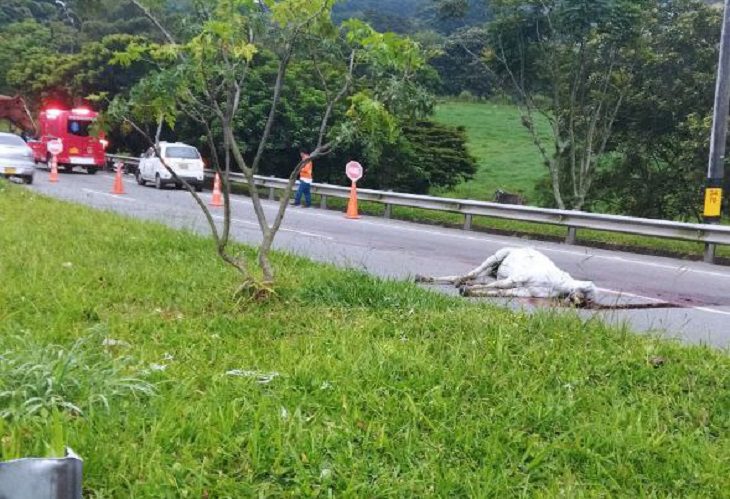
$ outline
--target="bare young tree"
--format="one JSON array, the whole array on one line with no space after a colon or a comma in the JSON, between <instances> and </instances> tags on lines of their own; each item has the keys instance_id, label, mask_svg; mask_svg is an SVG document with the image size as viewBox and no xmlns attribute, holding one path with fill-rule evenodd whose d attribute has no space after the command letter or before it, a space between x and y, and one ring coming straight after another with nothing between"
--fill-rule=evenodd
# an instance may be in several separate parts
<instances>
[{"instance_id":1,"label":"bare young tree","mask_svg":"<svg viewBox=\"0 0 730 499\"><path fill-rule=\"evenodd\" d=\"M491 50L479 56L501 79L516 98L522 113L522 120L549 171L554 201L559 208L582 209L589 197L600 159L607 151L617 117L629 89L631 71L630 64L624 54L634 41L630 33L636 28L636 18L625 14L625 24L634 23L623 33L618 33L612 15L620 11L624 2L609 3L604 0L598 0L592 5L574 0L559 2L552 0L523 0L519 5L509 4L490 28ZM550 135L541 134L538 118L549 124Z\"/></svg>"},{"instance_id":2,"label":"bare young tree","mask_svg":"<svg viewBox=\"0 0 730 499\"><path fill-rule=\"evenodd\" d=\"M372 45L374 32L359 25L340 29L331 24L330 13L334 0L288 0L266 3L267 9L259 2L229 2L221 0L208 0L201 8L202 23L197 33L184 42L178 42L149 7L140 0L130 0L158 28L167 43L132 48L116 57L118 63L128 63L140 57L151 57L159 64L160 71L143 82L124 99L117 99L109 110L147 139L160 161L173 177L189 191L205 215L220 257L240 272L243 278L243 289L270 290L275 276L270 257L273 242L282 224L298 175L306 163L327 155L337 144L337 136L331 138L332 120L336 108L352 91L354 74L358 60ZM295 59L310 63L310 71L317 74L325 97L316 145L307 159L301 159L292 169L274 216L268 216L256 186L256 176L274 128L288 69ZM180 112L202 127L210 150L212 167L220 175L224 205L222 227L219 227L206 203L185 180L178 177L161 156L155 138L150 137L137 122L153 116L163 116L171 125ZM243 112L242 103L249 77L258 61L258 53L275 54L277 62L276 76L270 90L269 111L252 160L247 162L244 149L235 127L235 118ZM231 191L230 174L233 165L246 176L253 208L262 234L257 260L263 280L256 280L244 260L229 253L231 221ZM335 83L320 70L320 64L327 64L338 76Z\"/></svg>"}]
</instances>

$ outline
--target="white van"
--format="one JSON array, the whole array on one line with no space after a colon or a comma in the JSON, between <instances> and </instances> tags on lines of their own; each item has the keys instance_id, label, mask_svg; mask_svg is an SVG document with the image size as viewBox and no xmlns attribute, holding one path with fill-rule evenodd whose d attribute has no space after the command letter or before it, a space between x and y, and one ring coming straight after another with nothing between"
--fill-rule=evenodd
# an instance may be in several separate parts
<instances>
[{"instance_id":1,"label":"white van","mask_svg":"<svg viewBox=\"0 0 730 499\"><path fill-rule=\"evenodd\" d=\"M159 144L160 155L168 166L182 179L186 181L195 188L198 192L202 191L204 180L204 165L200 153L195 147L179 142L174 143L163 142ZM136 174L136 178L139 185L144 185L148 182L152 182L157 189L161 189L166 185L174 184L178 188L182 187L181 183L177 182L155 154L154 150L151 146L148 151L140 157L140 162Z\"/></svg>"}]
</instances>

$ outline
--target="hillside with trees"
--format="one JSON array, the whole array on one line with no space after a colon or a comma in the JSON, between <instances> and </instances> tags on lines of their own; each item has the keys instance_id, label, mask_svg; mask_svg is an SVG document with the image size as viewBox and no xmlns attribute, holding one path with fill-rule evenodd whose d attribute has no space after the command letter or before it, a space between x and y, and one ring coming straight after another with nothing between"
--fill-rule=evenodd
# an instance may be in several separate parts
<instances>
[{"instance_id":1,"label":"hillside with trees","mask_svg":"<svg viewBox=\"0 0 730 499\"><path fill-rule=\"evenodd\" d=\"M160 32L131 1L71 0L62 5L52 0L11 0L1 6L0 31L0 94L22 93L34 111L47 104L72 106L84 104L105 110L115 97L129 95L140 82L149 81L159 73L159 65L149 57L140 58L129 64L113 63L114 55L165 41ZM363 186L424 193L432 187L448 187L471 177L476 168L474 159L466 152L464 130L437 125L431 121L435 75L428 65L408 74L407 80L386 77L386 73L360 75L354 84L351 98L338 104L332 115L336 127L344 125L346 114L364 103L353 100L358 92L369 97L381 93L388 119L379 123L380 129L363 134L361 130L346 129L340 146L318 162L317 180L335 183L346 182L341 166L352 158L360 158L368 168ZM286 176L300 148L310 149L316 144L323 92L315 90L320 80L310 60L292 64L285 82L277 115L278 124L264 150L263 173ZM268 112L269 88L276 76L275 59L271 51L262 51L256 54L258 65L251 75L245 109L236 118L238 134L249 156L255 148L255 139ZM176 37L188 39L197 27L195 19L208 16L202 3L158 2L156 10ZM198 125L183 113L163 127L161 138L185 141L199 146L209 154L214 154L203 138ZM147 148L139 136L115 125L109 128L112 149L137 154ZM159 125L154 117L139 124L151 132ZM438 140L423 139L435 137L434 130L438 130ZM372 85L379 78L383 80L380 86ZM418 2L413 2L414 13Z\"/></svg>"},{"instance_id":2,"label":"hillside with trees","mask_svg":"<svg viewBox=\"0 0 730 499\"><path fill-rule=\"evenodd\" d=\"M538 196L531 202L543 205L669 219L700 220L703 187L708 155L722 10L715 3L696 0L657 1L651 0L594 1L492 0L492 21L448 36L440 53L432 62L441 75L441 91L448 95L469 94L482 97L504 96L520 108L522 128L530 134L535 152L539 152L545 173L537 188ZM547 119L547 128L535 125Z\"/></svg>"},{"instance_id":3,"label":"hillside with trees","mask_svg":"<svg viewBox=\"0 0 730 499\"><path fill-rule=\"evenodd\" d=\"M697 219L707 152L721 12L705 0L578 1L508 0L348 0L337 4L333 15L337 24L352 16L371 22L378 30L405 34L418 43L427 63L403 82L382 79L382 75L360 75L353 92L382 92L390 118L369 135L350 133L348 141L319 162L318 173L323 181L342 182L341 163L352 157L362 158L368 166L366 186L423 193L434 187L447 188L475 174L475 162L466 152L464 131L452 127L440 128L431 121L436 96L501 97L520 106L523 129L532 135L546 172L531 203L656 217ZM136 84L155 72L155 64L142 58L127 66L110 63L116 53L141 45L163 41L158 29L128 0L70 0L64 4L49 0L6 0L0 8L0 94L22 93L36 110L45 103L90 103L103 110L114 96L128 94ZM316 133L317 110L311 105L322 98L310 89L313 82L309 67L297 64L285 84L279 116L283 128L275 132L265 151L265 173L283 175L299 147L309 147ZM275 70L263 63L253 82L250 107L237 120L243 142L260 127L266 112L264 88L270 84ZM154 7L174 33L187 38L196 26L191 20L205 14L196 2L156 2ZM199 130L183 115L172 125L165 125L162 136L202 145ZM117 127L110 130L113 148L137 154L143 146L135 136ZM551 138L534 134L535 115L551 118ZM333 118L340 124L354 103L351 98L334 109ZM154 119L141 125L151 130L158 126ZM443 144L455 144L458 159Z\"/></svg>"}]
</instances>

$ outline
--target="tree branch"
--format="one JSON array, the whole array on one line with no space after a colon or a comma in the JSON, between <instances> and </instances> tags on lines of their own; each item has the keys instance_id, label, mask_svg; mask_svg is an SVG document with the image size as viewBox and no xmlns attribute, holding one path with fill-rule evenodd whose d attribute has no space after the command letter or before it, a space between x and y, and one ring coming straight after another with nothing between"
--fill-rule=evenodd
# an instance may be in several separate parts
<instances>
[{"instance_id":1,"label":"tree branch","mask_svg":"<svg viewBox=\"0 0 730 499\"><path fill-rule=\"evenodd\" d=\"M170 44L176 44L175 40L172 36L164 27L159 21L151 12L151 11L141 4L139 0L130 0L132 4L138 8L147 19L153 23L162 34L165 38Z\"/></svg>"}]
</instances>

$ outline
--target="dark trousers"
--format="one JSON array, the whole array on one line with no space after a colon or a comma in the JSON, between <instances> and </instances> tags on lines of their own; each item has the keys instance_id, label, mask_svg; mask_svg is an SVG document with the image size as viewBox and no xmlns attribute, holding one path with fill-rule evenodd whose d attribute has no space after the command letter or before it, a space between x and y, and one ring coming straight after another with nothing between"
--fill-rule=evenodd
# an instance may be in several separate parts
<instances>
[{"instance_id":1,"label":"dark trousers","mask_svg":"<svg viewBox=\"0 0 730 499\"><path fill-rule=\"evenodd\" d=\"M311 206L311 184L300 180L299 183L298 189L295 196L294 205L299 205L301 200L302 194L304 197L306 206L309 207Z\"/></svg>"}]
</instances>

